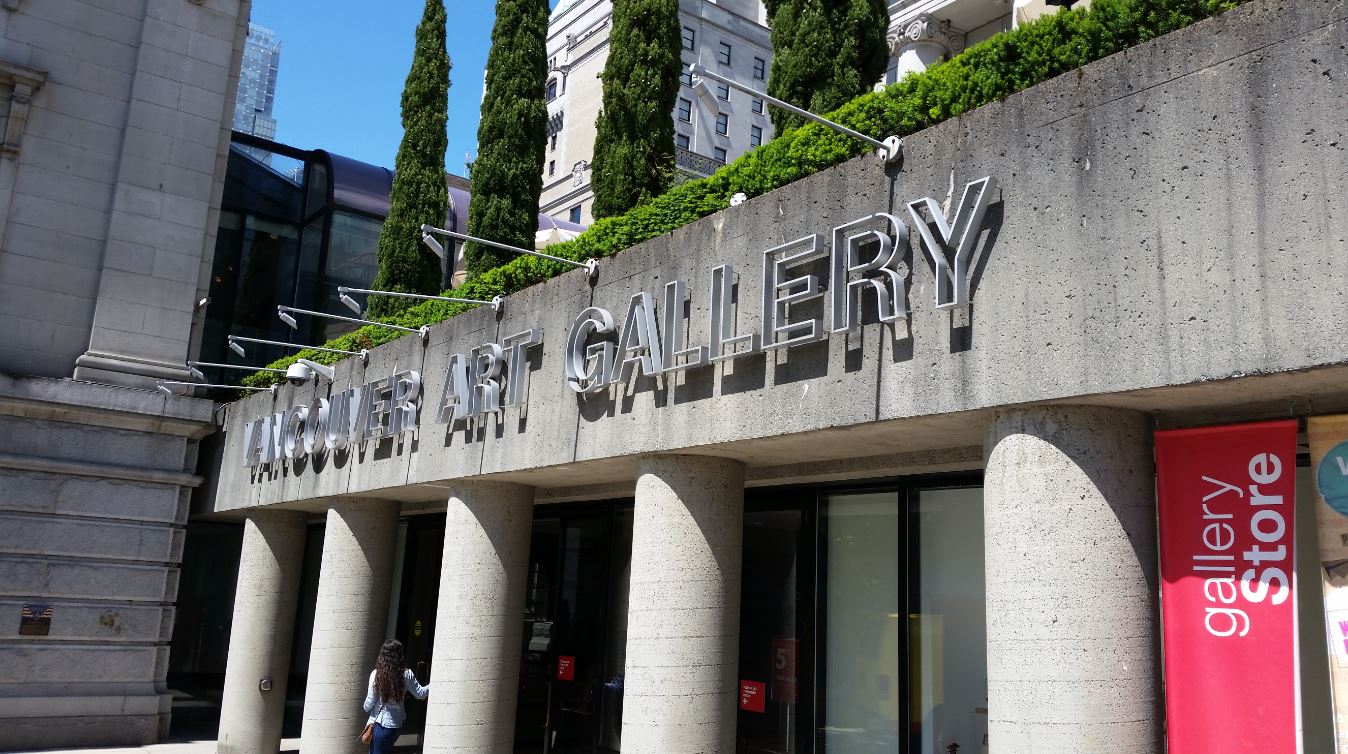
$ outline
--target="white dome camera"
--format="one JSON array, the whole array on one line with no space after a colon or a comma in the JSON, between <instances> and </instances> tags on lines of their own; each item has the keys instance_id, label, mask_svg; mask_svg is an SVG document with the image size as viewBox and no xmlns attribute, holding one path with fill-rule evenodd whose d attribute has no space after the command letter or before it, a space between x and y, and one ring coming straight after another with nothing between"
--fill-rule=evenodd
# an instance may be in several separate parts
<instances>
[{"instance_id":1,"label":"white dome camera","mask_svg":"<svg viewBox=\"0 0 1348 754\"><path fill-rule=\"evenodd\" d=\"M317 363L308 359L300 358L286 369L286 381L293 386L301 386L317 375L331 383L336 375L333 367Z\"/></svg>"},{"instance_id":2,"label":"white dome camera","mask_svg":"<svg viewBox=\"0 0 1348 754\"><path fill-rule=\"evenodd\" d=\"M292 364L287 368L285 377L289 384L296 387L301 386L308 382L313 377L314 371L308 366L300 361Z\"/></svg>"}]
</instances>

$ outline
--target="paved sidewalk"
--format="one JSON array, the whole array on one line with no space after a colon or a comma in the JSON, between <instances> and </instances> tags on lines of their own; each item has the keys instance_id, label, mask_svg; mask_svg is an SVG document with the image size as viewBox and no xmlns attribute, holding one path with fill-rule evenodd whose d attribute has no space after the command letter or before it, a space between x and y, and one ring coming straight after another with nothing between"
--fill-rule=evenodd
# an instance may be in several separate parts
<instances>
[{"instance_id":1,"label":"paved sidewalk","mask_svg":"<svg viewBox=\"0 0 1348 754\"><path fill-rule=\"evenodd\" d=\"M200 740L171 743L165 743L140 747L63 749L57 750L48 749L22 751L15 754L53 754L215 754L217 743L213 740ZM299 752L299 739L282 739L280 752Z\"/></svg>"}]
</instances>

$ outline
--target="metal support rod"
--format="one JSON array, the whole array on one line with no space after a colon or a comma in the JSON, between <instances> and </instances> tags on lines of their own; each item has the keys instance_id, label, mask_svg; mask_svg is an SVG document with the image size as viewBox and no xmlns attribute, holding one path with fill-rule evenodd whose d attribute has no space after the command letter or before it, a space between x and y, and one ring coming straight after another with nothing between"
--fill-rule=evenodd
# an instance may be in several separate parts
<instances>
[{"instance_id":1,"label":"metal support rod","mask_svg":"<svg viewBox=\"0 0 1348 754\"><path fill-rule=\"evenodd\" d=\"M583 263L533 250L529 250L463 234L429 225L424 223L421 227L423 234L433 233L442 235L459 240L473 242L510 252L535 256L585 269L591 277L597 274L598 265L597 260L592 258Z\"/></svg>"},{"instance_id":2,"label":"metal support rod","mask_svg":"<svg viewBox=\"0 0 1348 754\"><path fill-rule=\"evenodd\" d=\"M259 371L280 373L284 374L285 370L266 367L256 367L243 365L239 365L193 361L187 361L188 368L204 367L243 371Z\"/></svg>"},{"instance_id":3,"label":"metal support rod","mask_svg":"<svg viewBox=\"0 0 1348 754\"><path fill-rule=\"evenodd\" d=\"M690 63L688 69L691 75L712 80L733 87L762 99L779 108L853 137L874 146L880 154L884 154L886 162L892 162L902 154L902 143L898 136L891 136L882 141L822 117L760 91L751 88L734 80L712 72L698 63Z\"/></svg>"},{"instance_id":4,"label":"metal support rod","mask_svg":"<svg viewBox=\"0 0 1348 754\"><path fill-rule=\"evenodd\" d=\"M354 352L324 347L253 338L243 336L229 335L227 339L232 349L241 356L245 355L241 347L235 346L235 342L244 342L285 347L297 350L311 350L334 353L351 356L358 356L363 359L367 357L369 351Z\"/></svg>"},{"instance_id":5,"label":"metal support rod","mask_svg":"<svg viewBox=\"0 0 1348 754\"><path fill-rule=\"evenodd\" d=\"M286 315L291 312L317 317L368 325L378 326L401 331L420 334L424 337L429 333L429 328L425 326L419 329L410 328L386 323L296 308L283 305L278 305L277 309L278 315L281 319L293 328L298 328L292 318Z\"/></svg>"},{"instance_id":6,"label":"metal support rod","mask_svg":"<svg viewBox=\"0 0 1348 754\"><path fill-rule=\"evenodd\" d=\"M163 391L171 393L163 386L170 385L175 385L196 388L212 388L227 389L274 392L274 386L264 388L236 385L215 384L179 381L159 380L156 384Z\"/></svg>"},{"instance_id":7,"label":"metal support rod","mask_svg":"<svg viewBox=\"0 0 1348 754\"><path fill-rule=\"evenodd\" d=\"M378 295L425 300L433 300L490 306L496 311L500 312L505 298L499 295L488 301L452 297L388 291L355 288L343 286L338 286L338 292L344 303L348 302L348 293L360 293L370 295ZM357 308L348 303L348 307Z\"/></svg>"}]
</instances>

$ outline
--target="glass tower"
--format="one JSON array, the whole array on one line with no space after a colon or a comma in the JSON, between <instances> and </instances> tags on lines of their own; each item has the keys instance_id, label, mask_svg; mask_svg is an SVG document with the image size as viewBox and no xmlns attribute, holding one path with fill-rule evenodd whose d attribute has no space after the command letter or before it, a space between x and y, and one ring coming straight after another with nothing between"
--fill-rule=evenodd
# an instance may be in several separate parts
<instances>
[{"instance_id":1,"label":"glass tower","mask_svg":"<svg viewBox=\"0 0 1348 754\"><path fill-rule=\"evenodd\" d=\"M250 23L243 54L232 126L234 131L271 139L276 136L276 120L272 117L281 45L274 31L256 24ZM257 157L266 161L270 159L270 154L259 150Z\"/></svg>"}]
</instances>

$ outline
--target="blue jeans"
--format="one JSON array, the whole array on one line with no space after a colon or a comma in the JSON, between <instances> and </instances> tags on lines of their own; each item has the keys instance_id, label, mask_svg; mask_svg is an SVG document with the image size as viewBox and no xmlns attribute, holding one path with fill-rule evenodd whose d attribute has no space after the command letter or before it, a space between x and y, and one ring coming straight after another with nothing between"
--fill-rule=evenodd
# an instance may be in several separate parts
<instances>
[{"instance_id":1,"label":"blue jeans","mask_svg":"<svg viewBox=\"0 0 1348 754\"><path fill-rule=\"evenodd\" d=\"M370 750L370 754L392 754L399 732L399 728L387 728L376 722L373 728L373 736Z\"/></svg>"}]
</instances>

